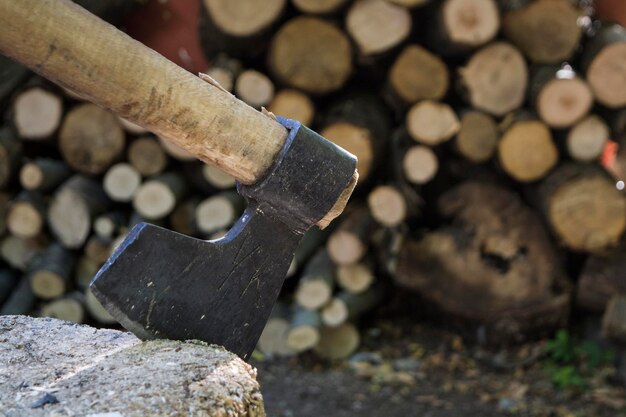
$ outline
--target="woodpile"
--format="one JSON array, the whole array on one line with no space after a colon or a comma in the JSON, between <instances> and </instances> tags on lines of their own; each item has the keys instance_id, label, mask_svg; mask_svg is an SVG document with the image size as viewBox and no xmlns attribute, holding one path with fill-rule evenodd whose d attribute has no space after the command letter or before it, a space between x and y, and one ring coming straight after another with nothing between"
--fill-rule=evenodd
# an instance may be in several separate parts
<instances>
[{"instance_id":1,"label":"woodpile","mask_svg":"<svg viewBox=\"0 0 626 417\"><path fill-rule=\"evenodd\" d=\"M522 340L566 324L574 297L582 308L606 312L605 332L618 339L624 337L624 232L626 228L626 199L623 181L626 171L626 115L626 30L621 26L595 21L593 11L569 0L270 0L203 0L199 30L204 50L211 63L201 78L232 93L256 109L299 120L359 157L360 184L345 213L326 230L309 230L295 254L282 295L258 344L265 355L291 355L310 350L326 359L349 357L360 345L359 320L392 297L394 287L414 293L437 317L466 325L480 341L499 343ZM235 192L235 178L197 160L174 144L15 67L0 76L0 224L0 300L2 314L28 313L110 325L113 321L87 289L90 279L134 225L145 220L197 238L214 239L223 235L243 211L245 203Z\"/></svg>"}]
</instances>

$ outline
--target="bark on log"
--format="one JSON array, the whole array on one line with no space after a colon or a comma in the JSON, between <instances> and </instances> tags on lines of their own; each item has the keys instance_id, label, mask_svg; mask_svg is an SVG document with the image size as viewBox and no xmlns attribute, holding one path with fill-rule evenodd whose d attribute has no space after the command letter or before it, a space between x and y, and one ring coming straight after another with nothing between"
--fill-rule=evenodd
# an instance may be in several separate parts
<instances>
[{"instance_id":1,"label":"bark on log","mask_svg":"<svg viewBox=\"0 0 626 417\"><path fill-rule=\"evenodd\" d=\"M358 262L365 254L367 250L371 233L374 228L374 222L366 207L357 207L352 212L348 213L336 231L333 232L329 238L326 245L330 258L338 265L349 265Z\"/></svg>"},{"instance_id":2,"label":"bark on log","mask_svg":"<svg viewBox=\"0 0 626 417\"><path fill-rule=\"evenodd\" d=\"M28 276L33 294L40 298L48 300L56 298L66 293L67 289L71 284L71 278L75 263L74 255L60 245L55 243L50 246L38 257L34 260L32 265L29 269Z\"/></svg>"},{"instance_id":3,"label":"bark on log","mask_svg":"<svg viewBox=\"0 0 626 417\"><path fill-rule=\"evenodd\" d=\"M230 175L218 168L212 165L203 164L202 169L202 175L205 181L210 185L216 189L220 190L233 189L236 185L236 179Z\"/></svg>"},{"instance_id":4,"label":"bark on log","mask_svg":"<svg viewBox=\"0 0 626 417\"><path fill-rule=\"evenodd\" d=\"M21 168L19 176L21 186L27 190L45 192L52 191L67 179L72 174L69 168L63 161L46 158L38 158L34 160L26 163Z\"/></svg>"},{"instance_id":5,"label":"bark on log","mask_svg":"<svg viewBox=\"0 0 626 417\"><path fill-rule=\"evenodd\" d=\"M602 322L602 333L606 336L622 342L626 342L626 295L619 296L615 295L610 301L607 306Z\"/></svg>"},{"instance_id":6,"label":"bark on log","mask_svg":"<svg viewBox=\"0 0 626 417\"><path fill-rule=\"evenodd\" d=\"M22 153L22 146L13 133L9 128L2 128L0 131L0 189L4 189L11 181L15 172L17 171Z\"/></svg>"},{"instance_id":7,"label":"bark on log","mask_svg":"<svg viewBox=\"0 0 626 417\"><path fill-rule=\"evenodd\" d=\"M4 56L0 54L0 110L3 110L5 106L9 101L7 100L20 85L27 79L30 74L28 69Z\"/></svg>"},{"instance_id":8,"label":"bark on log","mask_svg":"<svg viewBox=\"0 0 626 417\"><path fill-rule=\"evenodd\" d=\"M56 299L47 303L41 308L40 315L42 317L49 317L73 323L83 323L85 319L84 297L79 293L73 293L64 297Z\"/></svg>"},{"instance_id":9,"label":"bark on log","mask_svg":"<svg viewBox=\"0 0 626 417\"><path fill-rule=\"evenodd\" d=\"M590 256L586 261L577 284L577 303L586 309L596 312L602 312L613 295L626 295L626 280L623 279L626 272L626 257L623 256L626 249L626 245L623 243L618 246L609 250Z\"/></svg>"},{"instance_id":10,"label":"bark on log","mask_svg":"<svg viewBox=\"0 0 626 417\"><path fill-rule=\"evenodd\" d=\"M330 258L325 248L321 248L309 261L304 269L295 292L295 299L299 306L309 310L319 309L331 299L335 282L336 267Z\"/></svg>"},{"instance_id":11,"label":"bark on log","mask_svg":"<svg viewBox=\"0 0 626 417\"><path fill-rule=\"evenodd\" d=\"M39 87L33 87L22 92L17 96L13 105L13 122L18 134L22 139L29 140L40 140L49 138L55 133L60 124L63 113L63 104L61 99L55 94Z\"/></svg>"},{"instance_id":12,"label":"bark on log","mask_svg":"<svg viewBox=\"0 0 626 417\"><path fill-rule=\"evenodd\" d=\"M293 19L288 22L274 35L268 56L268 65L275 78L288 86L300 89L308 93L317 95L326 94L340 89L352 73L352 55L350 43L345 34L331 23L316 18L300 16Z\"/></svg>"},{"instance_id":13,"label":"bark on log","mask_svg":"<svg viewBox=\"0 0 626 417\"><path fill-rule=\"evenodd\" d=\"M0 320L5 319L1 316L14 315L22 315L29 314L32 310L35 304L35 297L31 289L29 281L27 277L23 277L0 308ZM2 385L8 385L7 383Z\"/></svg>"},{"instance_id":14,"label":"bark on log","mask_svg":"<svg viewBox=\"0 0 626 417\"><path fill-rule=\"evenodd\" d=\"M4 267L0 269L0 306L2 306L4 302L10 295L13 290L16 286L18 281L15 273L9 269Z\"/></svg>"},{"instance_id":15,"label":"bark on log","mask_svg":"<svg viewBox=\"0 0 626 417\"><path fill-rule=\"evenodd\" d=\"M142 342L131 334L112 330L101 330L52 319L37 319L14 316L0 317L0 331L8 346L23 346L28 348L2 349L0 361L8 366L0 387L4 411L10 414L38 416L69 413L73 415L123 415L129 417L152 415L174 415L187 414L208 416L265 417L262 395L252 367L222 348L197 342L184 342L161 340ZM41 400L46 395L53 396L59 403L49 403L41 408L33 408L33 404ZM19 375L24 384L8 383L10 375ZM34 386L41 388L35 391L29 388ZM146 401L148 397L159 401Z\"/></svg>"},{"instance_id":16,"label":"bark on log","mask_svg":"<svg viewBox=\"0 0 626 417\"><path fill-rule=\"evenodd\" d=\"M321 323L319 312L315 310L300 309L296 309L293 315L287 334L287 344L290 349L297 353L300 353L309 350L318 344L320 336L319 330Z\"/></svg>"},{"instance_id":17,"label":"bark on log","mask_svg":"<svg viewBox=\"0 0 626 417\"><path fill-rule=\"evenodd\" d=\"M440 310L449 315L486 326L486 338L492 341L519 340L542 328L552 328L562 325L567 320L569 301L568 284L554 249L538 218L516 195L505 189L491 185L469 181L447 192L439 201L440 213L451 221L450 225L428 233L422 240L406 242L400 251L395 279L399 285L419 293Z\"/></svg>"}]
</instances>

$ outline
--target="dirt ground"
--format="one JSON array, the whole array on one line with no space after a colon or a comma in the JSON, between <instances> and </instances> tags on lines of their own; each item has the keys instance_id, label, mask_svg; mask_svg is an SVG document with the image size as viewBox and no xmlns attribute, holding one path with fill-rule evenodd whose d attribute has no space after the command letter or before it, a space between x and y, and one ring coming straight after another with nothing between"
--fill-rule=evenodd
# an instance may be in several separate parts
<instances>
[{"instance_id":1,"label":"dirt ground","mask_svg":"<svg viewBox=\"0 0 626 417\"><path fill-rule=\"evenodd\" d=\"M364 342L358 353L349 360L334 363L322 362L312 356L282 359L265 358L254 362L258 369L268 417L343 417L348 416L371 417L459 417L464 416L611 417L626 416L626 392L613 367L605 366L595 370L585 379L583 388L556 388L546 371L546 341L540 341L502 350L485 350L465 345L462 339L453 333L436 330L427 325L399 324L383 320L376 323L364 332Z\"/></svg>"}]
</instances>

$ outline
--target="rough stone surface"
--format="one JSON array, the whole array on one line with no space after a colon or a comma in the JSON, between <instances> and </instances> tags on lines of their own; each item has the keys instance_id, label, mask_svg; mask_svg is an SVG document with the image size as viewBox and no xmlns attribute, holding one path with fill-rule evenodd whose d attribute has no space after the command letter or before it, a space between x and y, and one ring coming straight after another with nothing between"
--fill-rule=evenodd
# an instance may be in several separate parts
<instances>
[{"instance_id":1,"label":"rough stone surface","mask_svg":"<svg viewBox=\"0 0 626 417\"><path fill-rule=\"evenodd\" d=\"M168 416L265 417L264 404L256 377L256 370L233 354L220 347L207 345L200 342L182 342L163 340L142 342L131 334L113 330L102 330L48 318L33 318L21 316L0 316L0 417L52 416L97 416L101 415L121 417L148 416Z\"/></svg>"}]
</instances>

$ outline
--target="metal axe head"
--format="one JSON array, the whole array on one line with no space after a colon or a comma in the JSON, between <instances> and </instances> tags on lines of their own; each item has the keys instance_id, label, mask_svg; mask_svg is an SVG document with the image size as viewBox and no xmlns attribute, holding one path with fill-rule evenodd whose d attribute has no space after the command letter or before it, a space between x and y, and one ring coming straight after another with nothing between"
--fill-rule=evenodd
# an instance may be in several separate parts
<instances>
[{"instance_id":1,"label":"metal axe head","mask_svg":"<svg viewBox=\"0 0 626 417\"><path fill-rule=\"evenodd\" d=\"M94 278L91 285L94 294L108 311L126 328L141 338L196 339L221 345L245 359L252 353L278 295L296 247L305 231L321 219L333 206L352 179L356 165L356 158L295 121L279 119L291 131L277 159L263 179L250 186L238 185L238 191L248 200L248 207L240 219L223 238L213 241L205 241L189 237L155 226L143 223L136 226Z\"/></svg>"}]
</instances>

